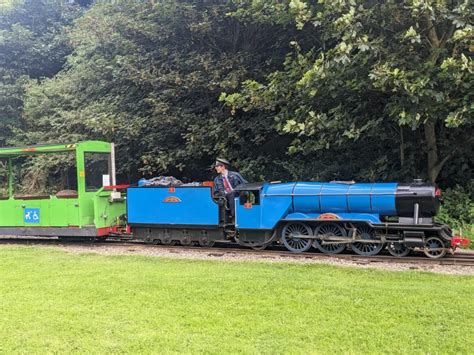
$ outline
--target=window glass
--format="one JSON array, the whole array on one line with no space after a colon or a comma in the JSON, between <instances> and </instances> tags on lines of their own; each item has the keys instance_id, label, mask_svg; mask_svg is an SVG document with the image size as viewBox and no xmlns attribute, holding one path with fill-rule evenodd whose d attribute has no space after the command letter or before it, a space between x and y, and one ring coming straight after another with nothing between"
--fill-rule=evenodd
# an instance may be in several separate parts
<instances>
[{"instance_id":1,"label":"window glass","mask_svg":"<svg viewBox=\"0 0 474 355\"><path fill-rule=\"evenodd\" d=\"M106 185L110 185L110 153L92 153L86 152L84 156L85 158L85 173L86 191L92 192L99 190L102 186Z\"/></svg>"}]
</instances>

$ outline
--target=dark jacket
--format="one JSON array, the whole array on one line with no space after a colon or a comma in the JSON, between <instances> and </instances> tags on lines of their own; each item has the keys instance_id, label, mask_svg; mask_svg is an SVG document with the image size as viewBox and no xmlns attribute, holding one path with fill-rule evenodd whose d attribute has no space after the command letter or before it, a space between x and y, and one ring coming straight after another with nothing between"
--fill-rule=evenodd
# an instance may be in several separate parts
<instances>
[{"instance_id":1,"label":"dark jacket","mask_svg":"<svg viewBox=\"0 0 474 355\"><path fill-rule=\"evenodd\" d=\"M238 185L247 183L247 181L242 177L240 173L232 171L228 171L228 179L233 189L234 188L238 186ZM225 191L223 179L222 175L219 174L214 180L214 193L216 196L219 195L224 195Z\"/></svg>"}]
</instances>

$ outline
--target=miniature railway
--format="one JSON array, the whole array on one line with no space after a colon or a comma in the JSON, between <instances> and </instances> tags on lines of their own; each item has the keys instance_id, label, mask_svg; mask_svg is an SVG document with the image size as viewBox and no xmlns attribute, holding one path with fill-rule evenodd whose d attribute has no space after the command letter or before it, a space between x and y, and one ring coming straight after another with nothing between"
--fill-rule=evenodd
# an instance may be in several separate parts
<instances>
[{"instance_id":1,"label":"miniature railway","mask_svg":"<svg viewBox=\"0 0 474 355\"><path fill-rule=\"evenodd\" d=\"M124 241L110 240L89 242L79 241L63 241L58 239L44 238L16 238L0 238L0 244L19 245L54 245L85 246L90 248L113 247L127 247L132 252L137 246L141 249L152 248L169 252L169 253L178 255L184 253L191 252L215 258L223 257L248 256L255 256L261 259L318 260L344 260L366 265L384 263L407 264L430 265L446 265L467 266L474 267L474 252L463 252L438 259L433 259L427 258L422 253L404 257L395 257L388 254L382 254L374 256L362 256L348 252L341 254L330 255L321 253L317 251L311 251L303 253L293 253L285 250L279 246L274 246L270 249L258 251L242 246L228 242L223 242L214 247L188 246L170 246L149 244L139 241Z\"/></svg>"},{"instance_id":2,"label":"miniature railway","mask_svg":"<svg viewBox=\"0 0 474 355\"><path fill-rule=\"evenodd\" d=\"M190 250L189 246L209 247L225 238L243 246L227 245L242 253L258 255L245 247L260 251L263 258L278 254L279 258L311 258L352 259L362 263L393 259L383 255L386 250L399 262L406 262L412 259L399 259L420 250L429 258L438 259L438 263L446 263L453 259L445 256L457 247L468 246L469 240L453 233L449 226L438 223L434 218L440 205L441 190L434 184L417 179L410 183L390 183L342 181L320 182L315 181L271 182L246 183L243 178L224 189L221 175L213 181L183 183L173 177L158 177L125 185L116 185L114 144L100 141L87 141L79 143L0 148L0 158L7 162L7 188L0 200L0 237L42 237L59 238L65 242L106 239L122 242L144 242L167 246L182 245L184 250ZM26 195L17 185L14 164L23 161L20 157L55 153L74 156L75 164L64 171L65 180L46 190L50 192L31 191ZM311 248L317 250L322 254L311 252ZM272 250L261 251L270 245ZM277 246L286 247L284 252Z\"/></svg>"}]
</instances>

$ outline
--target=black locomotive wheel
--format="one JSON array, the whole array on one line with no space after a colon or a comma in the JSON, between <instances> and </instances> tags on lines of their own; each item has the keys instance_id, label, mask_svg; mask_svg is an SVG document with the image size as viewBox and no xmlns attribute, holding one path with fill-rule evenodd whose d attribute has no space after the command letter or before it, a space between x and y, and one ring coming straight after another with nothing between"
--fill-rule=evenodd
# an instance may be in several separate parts
<instances>
[{"instance_id":1,"label":"black locomotive wheel","mask_svg":"<svg viewBox=\"0 0 474 355\"><path fill-rule=\"evenodd\" d=\"M254 250L260 251L261 250L265 250L267 248L268 244L265 244L261 245L254 245L250 247Z\"/></svg>"},{"instance_id":2,"label":"black locomotive wheel","mask_svg":"<svg viewBox=\"0 0 474 355\"><path fill-rule=\"evenodd\" d=\"M399 257L404 257L408 255L410 252L412 250L402 243L397 243L393 242L395 243L388 243L387 248L387 249L392 256Z\"/></svg>"},{"instance_id":3,"label":"black locomotive wheel","mask_svg":"<svg viewBox=\"0 0 474 355\"><path fill-rule=\"evenodd\" d=\"M346 232L342 226L336 223L325 223L317 226L314 232L315 236L328 237L347 237ZM324 241L315 239L313 242L313 246L318 249L322 252L328 254L336 254L340 253L344 251L346 247L346 243L324 243Z\"/></svg>"},{"instance_id":4,"label":"black locomotive wheel","mask_svg":"<svg viewBox=\"0 0 474 355\"><path fill-rule=\"evenodd\" d=\"M184 246L190 246L192 244L192 240L191 242L190 238L183 238L180 242L181 245Z\"/></svg>"},{"instance_id":5,"label":"black locomotive wheel","mask_svg":"<svg viewBox=\"0 0 474 355\"><path fill-rule=\"evenodd\" d=\"M213 247L215 243L215 241L213 240L206 239L202 239L199 241L199 245L202 247Z\"/></svg>"},{"instance_id":6,"label":"black locomotive wheel","mask_svg":"<svg viewBox=\"0 0 474 355\"><path fill-rule=\"evenodd\" d=\"M299 253L307 251L311 246L311 239L305 239L304 236L311 236L312 232L311 228L307 225L303 223L289 223L283 227L282 231L281 240L287 249L292 252Z\"/></svg>"},{"instance_id":7,"label":"black locomotive wheel","mask_svg":"<svg viewBox=\"0 0 474 355\"><path fill-rule=\"evenodd\" d=\"M446 255L446 249L444 244L442 240L438 237L430 237L425 240L425 241L423 250L426 256L433 259L440 258Z\"/></svg>"},{"instance_id":8,"label":"black locomotive wheel","mask_svg":"<svg viewBox=\"0 0 474 355\"><path fill-rule=\"evenodd\" d=\"M271 237L269 239L265 240L265 242L261 244L256 243L250 244L246 244L249 246L254 250L260 251L258 250L265 250L267 247L271 246L277 237L277 233L279 233L275 230L274 230Z\"/></svg>"},{"instance_id":9,"label":"black locomotive wheel","mask_svg":"<svg viewBox=\"0 0 474 355\"><path fill-rule=\"evenodd\" d=\"M356 242L351 245L354 252L360 255L365 256L372 256L378 254L383 248L383 243L358 242ZM367 225L357 225L357 233L358 237L363 240L377 240L375 232L372 228Z\"/></svg>"},{"instance_id":10,"label":"black locomotive wheel","mask_svg":"<svg viewBox=\"0 0 474 355\"><path fill-rule=\"evenodd\" d=\"M166 238L161 239L161 244L168 246L174 246L178 245L178 241L177 240L173 240L169 237L164 237Z\"/></svg>"}]
</instances>

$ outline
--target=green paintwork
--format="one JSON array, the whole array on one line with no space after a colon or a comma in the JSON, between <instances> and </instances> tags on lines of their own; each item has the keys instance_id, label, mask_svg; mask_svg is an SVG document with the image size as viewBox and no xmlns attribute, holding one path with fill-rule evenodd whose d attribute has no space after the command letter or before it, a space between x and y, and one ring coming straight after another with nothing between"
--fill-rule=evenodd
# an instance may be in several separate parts
<instances>
[{"instance_id":1,"label":"green paintwork","mask_svg":"<svg viewBox=\"0 0 474 355\"><path fill-rule=\"evenodd\" d=\"M88 142L84 142L76 144L50 145L42 145L22 147L0 148L0 158L4 158L21 156L28 155L40 154L49 153L55 153L62 152L73 151L84 145L90 145L88 144L93 143L110 144L103 142L92 141Z\"/></svg>"},{"instance_id":2,"label":"green paintwork","mask_svg":"<svg viewBox=\"0 0 474 355\"><path fill-rule=\"evenodd\" d=\"M102 228L111 226L116 225L120 225L118 218L126 212L126 206L125 201L120 202L116 201L113 203L109 203L110 196L110 192L101 189L94 197L94 211L96 211L94 215L94 223L97 228Z\"/></svg>"},{"instance_id":3,"label":"green paintwork","mask_svg":"<svg viewBox=\"0 0 474 355\"><path fill-rule=\"evenodd\" d=\"M103 153L111 153L112 144L98 141L88 141L75 144L51 145L16 148L6 148L0 149L0 158L8 159L8 199L0 199L0 227L28 227L32 228L43 227L87 227L104 228L118 225L118 217L126 213L125 199L111 200L111 191L102 189L92 192L86 191L84 152ZM17 199L14 196L11 158L24 155L56 153L69 151L75 151L78 183L77 190L77 198L59 198L53 195L47 198ZM25 209L39 209L40 213L39 223L25 223Z\"/></svg>"}]
</instances>

